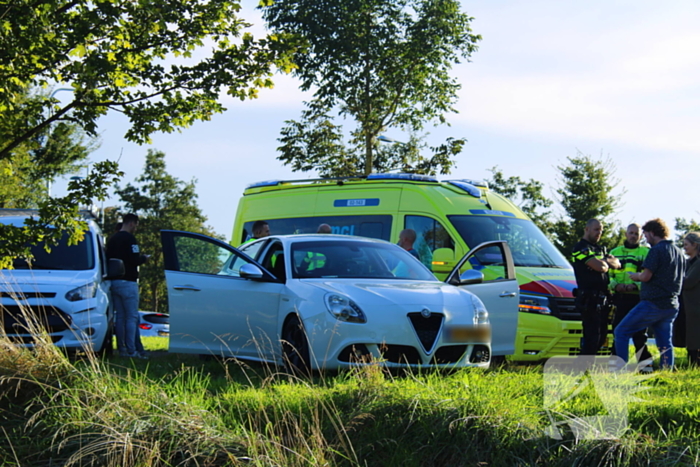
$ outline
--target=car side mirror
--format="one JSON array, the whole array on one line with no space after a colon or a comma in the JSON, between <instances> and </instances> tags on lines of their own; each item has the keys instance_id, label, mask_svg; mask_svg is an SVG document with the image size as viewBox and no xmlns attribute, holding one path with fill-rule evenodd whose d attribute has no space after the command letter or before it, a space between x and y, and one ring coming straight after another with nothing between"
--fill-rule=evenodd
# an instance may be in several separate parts
<instances>
[{"instance_id":1,"label":"car side mirror","mask_svg":"<svg viewBox=\"0 0 700 467\"><path fill-rule=\"evenodd\" d=\"M121 279L125 274L125 267L123 262L121 259L113 258L109 258L107 266L107 273L106 280Z\"/></svg>"},{"instance_id":2,"label":"car side mirror","mask_svg":"<svg viewBox=\"0 0 700 467\"><path fill-rule=\"evenodd\" d=\"M473 269L469 269L460 275L459 285L463 285L476 284L482 283L484 280L484 276L482 272Z\"/></svg>"},{"instance_id":3,"label":"car side mirror","mask_svg":"<svg viewBox=\"0 0 700 467\"><path fill-rule=\"evenodd\" d=\"M240 277L247 279L263 279L263 273L256 265L248 263L243 265L240 269L239 274L240 272Z\"/></svg>"}]
</instances>

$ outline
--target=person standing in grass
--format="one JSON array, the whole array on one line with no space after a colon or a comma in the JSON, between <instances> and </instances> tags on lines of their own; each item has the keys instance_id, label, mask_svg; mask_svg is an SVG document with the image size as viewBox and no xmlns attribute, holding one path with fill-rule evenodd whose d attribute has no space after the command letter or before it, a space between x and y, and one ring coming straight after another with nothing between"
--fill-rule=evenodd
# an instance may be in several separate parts
<instances>
[{"instance_id":1,"label":"person standing in grass","mask_svg":"<svg viewBox=\"0 0 700 467\"><path fill-rule=\"evenodd\" d=\"M682 252L668 239L670 232L664 221L658 218L648 221L642 228L646 240L652 247L642 265L643 272L629 274L632 280L642 282L639 302L618 325L614 332L616 353L625 363L629 359L629 340L636 333L649 327L653 328L657 346L661 354L660 361L661 368L672 369L674 364L674 358L672 340L672 326L679 309L679 298L686 262Z\"/></svg>"},{"instance_id":2,"label":"person standing in grass","mask_svg":"<svg viewBox=\"0 0 700 467\"><path fill-rule=\"evenodd\" d=\"M603 231L603 224L598 219L589 219L586 224L583 237L573 248L571 257L577 284L575 299L576 310L581 314L583 335L580 355L596 355L604 345L608 334L609 317L611 308L609 287L609 269L618 269L622 266L615 257L606 253L604 247L597 245Z\"/></svg>"},{"instance_id":3,"label":"person standing in grass","mask_svg":"<svg viewBox=\"0 0 700 467\"><path fill-rule=\"evenodd\" d=\"M689 258L687 270L683 280L682 295L686 317L686 345L689 363L695 366L700 365L700 262L698 259L700 255L700 232L690 232L684 237L683 246L685 253Z\"/></svg>"},{"instance_id":4,"label":"person standing in grass","mask_svg":"<svg viewBox=\"0 0 700 467\"><path fill-rule=\"evenodd\" d=\"M631 223L626 230L626 239L623 244L613 249L610 253L620 261L621 269L610 270L610 289L613 294L613 302L615 309L613 324L613 333L617 326L633 307L640 302L640 283L631 280L630 274L643 271L642 264L649 251L649 247L640 244L641 227L635 223ZM639 363L647 361L650 363L641 368L646 372L651 371L651 362L652 356L646 347L647 337L646 328L634 334L632 338Z\"/></svg>"},{"instance_id":5,"label":"person standing in grass","mask_svg":"<svg viewBox=\"0 0 700 467\"><path fill-rule=\"evenodd\" d=\"M123 260L125 273L122 279L111 281L111 292L116 312L116 332L119 355L134 358L147 358L141 340L138 326L139 322L139 315L138 310L139 304L138 267L147 261L150 255L142 255L134 234L138 226L139 217L132 213L124 215L121 230L110 238L107 244L107 258L115 258Z\"/></svg>"}]
</instances>

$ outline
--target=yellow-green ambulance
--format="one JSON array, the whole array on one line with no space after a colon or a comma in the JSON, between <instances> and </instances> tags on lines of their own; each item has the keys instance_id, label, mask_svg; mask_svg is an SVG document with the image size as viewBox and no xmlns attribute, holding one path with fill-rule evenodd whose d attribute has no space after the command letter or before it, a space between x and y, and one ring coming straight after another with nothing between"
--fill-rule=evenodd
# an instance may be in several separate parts
<instances>
[{"instance_id":1,"label":"yellow-green ambulance","mask_svg":"<svg viewBox=\"0 0 700 467\"><path fill-rule=\"evenodd\" d=\"M373 174L362 178L355 178L260 182L249 185L239 203L231 243L237 247L251 236L253 222L260 220L268 222L272 235L285 234L315 233L321 223L329 224L335 234L366 236L396 242L402 229L413 229L418 235L414 246L423 262L440 278L444 278L469 250L487 241L507 240L513 257L520 293L518 325L513 361L537 361L557 355L575 355L579 353L581 334L580 316L575 312L572 291L576 284L572 267L530 219L515 205L504 197L488 190L487 183L469 180L454 180L440 181L430 176L410 174ZM497 281L502 274L503 259L498 250L486 249L469 260L470 267L483 273L485 281Z\"/></svg>"}]
</instances>

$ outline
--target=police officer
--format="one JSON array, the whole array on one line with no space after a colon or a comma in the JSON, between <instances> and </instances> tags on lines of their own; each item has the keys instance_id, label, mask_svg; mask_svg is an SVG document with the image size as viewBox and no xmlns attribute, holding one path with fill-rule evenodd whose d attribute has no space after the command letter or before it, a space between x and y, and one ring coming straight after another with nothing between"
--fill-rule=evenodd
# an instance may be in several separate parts
<instances>
[{"instance_id":1,"label":"police officer","mask_svg":"<svg viewBox=\"0 0 700 467\"><path fill-rule=\"evenodd\" d=\"M613 256L606 253L604 247L598 245L603 229L602 223L596 219L589 219L586 224L583 237L572 249L572 261L577 282L576 297L576 309L581 313L582 319L583 334L581 355L596 355L605 342L608 331L609 316L611 309L610 295L608 289L609 281L608 270L621 268L620 262Z\"/></svg>"},{"instance_id":2,"label":"police officer","mask_svg":"<svg viewBox=\"0 0 700 467\"><path fill-rule=\"evenodd\" d=\"M615 306L615 312L613 322L613 331L631 309L639 303L640 299L639 292L641 283L632 281L630 274L643 272L642 264L649 251L649 247L640 245L641 228L638 224L634 223L628 226L626 232L626 239L624 244L613 249L610 253L620 261L621 269L610 271L610 289L613 294L613 302ZM639 362L653 359L646 346L647 338L646 330L642 330L632 335L636 353L639 357ZM646 372L651 370L651 365L641 366L641 371Z\"/></svg>"}]
</instances>

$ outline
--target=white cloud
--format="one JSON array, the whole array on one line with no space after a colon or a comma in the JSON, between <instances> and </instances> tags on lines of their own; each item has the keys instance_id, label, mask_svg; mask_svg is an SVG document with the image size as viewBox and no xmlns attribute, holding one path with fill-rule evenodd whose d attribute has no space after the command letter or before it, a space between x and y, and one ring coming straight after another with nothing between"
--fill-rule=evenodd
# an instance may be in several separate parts
<instances>
[{"instance_id":1,"label":"white cloud","mask_svg":"<svg viewBox=\"0 0 700 467\"><path fill-rule=\"evenodd\" d=\"M463 88L458 106L461 114L455 119L466 124L522 134L539 134L561 139L595 139L664 150L685 151L700 151L700 140L694 136L700 123L700 86L695 78L700 71L700 34L686 31L649 31L648 18L640 24L625 24L609 30L600 30L595 38L563 32L565 37L542 44L542 30L536 27L509 31L509 38L517 37L518 61L509 69L505 64L512 52L505 47L495 47L489 51L481 50L477 54L490 54L456 69ZM664 37L650 43L652 34L667 33ZM532 49L532 59L522 55ZM589 52L592 48L598 51L597 58ZM526 66L529 60L535 65Z\"/></svg>"}]
</instances>

